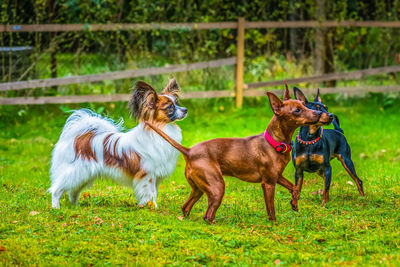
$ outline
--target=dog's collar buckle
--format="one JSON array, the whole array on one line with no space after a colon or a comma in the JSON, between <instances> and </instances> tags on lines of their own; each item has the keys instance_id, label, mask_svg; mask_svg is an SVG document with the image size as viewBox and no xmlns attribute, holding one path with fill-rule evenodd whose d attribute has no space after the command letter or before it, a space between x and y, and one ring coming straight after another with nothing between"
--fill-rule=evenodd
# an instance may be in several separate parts
<instances>
[{"instance_id":1,"label":"dog's collar buckle","mask_svg":"<svg viewBox=\"0 0 400 267\"><path fill-rule=\"evenodd\" d=\"M283 142L277 142L271 137L267 131L265 129L264 136L269 144L274 148L276 152L284 154L288 154L290 153L292 149L291 145L287 144Z\"/></svg>"},{"instance_id":2,"label":"dog's collar buckle","mask_svg":"<svg viewBox=\"0 0 400 267\"><path fill-rule=\"evenodd\" d=\"M290 145L289 147L286 143L280 142L279 142L277 146L275 148L276 151L281 153L285 153L289 150L290 153Z\"/></svg>"}]
</instances>

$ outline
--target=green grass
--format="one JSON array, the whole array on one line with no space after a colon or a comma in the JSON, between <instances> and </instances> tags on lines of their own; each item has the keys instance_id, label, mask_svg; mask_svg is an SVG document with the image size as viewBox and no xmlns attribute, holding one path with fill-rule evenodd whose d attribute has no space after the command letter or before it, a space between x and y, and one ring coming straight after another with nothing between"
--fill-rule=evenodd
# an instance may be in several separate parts
<instances>
[{"instance_id":1,"label":"green grass","mask_svg":"<svg viewBox=\"0 0 400 267\"><path fill-rule=\"evenodd\" d=\"M0 107L0 251L0 265L150 265L261 265L292 265L296 264L312 265L351 264L374 265L382 264L395 266L400 264L400 213L399 186L400 176L400 131L399 117L400 100L376 95L370 98L343 100L331 97L326 102L332 111L338 115L351 147L356 168L365 186L366 198L359 197L356 186L348 183L351 179L337 161L332 161L333 171L330 203L321 208L322 196L316 192L323 187L323 180L312 173L306 175L298 214L290 209L290 195L284 188L277 186L275 201L277 222L268 222L260 185L242 182L235 178L226 178L226 194L216 216L216 225L208 225L202 220L206 207L205 196L195 205L189 218L182 221L177 218L181 215L180 207L188 197L190 189L183 175L184 163L181 155L176 170L171 177L163 182L159 192L158 209L140 208L136 205L131 190L106 180L98 181L92 188L84 190L86 197L81 196L79 207L70 206L67 195L62 198L60 210L50 209L51 198L47 191L49 184L49 163L52 149L67 117L58 106L12 107ZM263 132L272 115L266 98L246 99L244 110L235 110L231 100L181 101L189 110L189 117L179 124L183 131L183 145L191 146L206 139L218 137L242 137ZM135 125L129 117L124 104L110 104L86 105L95 109L105 106L104 112L116 119L123 115L127 129ZM290 162L284 175L293 182L293 166ZM70 108L80 107L72 104Z\"/></svg>"}]
</instances>

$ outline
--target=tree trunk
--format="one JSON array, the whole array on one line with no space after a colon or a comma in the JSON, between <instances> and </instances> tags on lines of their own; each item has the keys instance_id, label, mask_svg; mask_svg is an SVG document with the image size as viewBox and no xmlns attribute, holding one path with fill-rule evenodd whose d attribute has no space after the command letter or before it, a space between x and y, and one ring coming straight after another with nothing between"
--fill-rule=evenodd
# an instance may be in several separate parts
<instances>
[{"instance_id":1,"label":"tree trunk","mask_svg":"<svg viewBox=\"0 0 400 267\"><path fill-rule=\"evenodd\" d=\"M329 31L325 28L316 28L315 44L314 65L315 74L320 75L333 72L335 71L334 55L333 51L332 42L332 36L334 32L334 29ZM324 0L317 0L316 17L317 20L322 21L326 19L326 8ZM336 85L336 81L329 81L324 84L328 87L333 87Z\"/></svg>"},{"instance_id":2,"label":"tree trunk","mask_svg":"<svg viewBox=\"0 0 400 267\"><path fill-rule=\"evenodd\" d=\"M318 27L316 28L315 39L315 45L314 66L315 74L317 75L321 75L325 73L324 71L325 51L325 45L324 38L325 32L323 28ZM324 1L322 0L317 0L316 17L316 19L320 21L325 20L325 16Z\"/></svg>"},{"instance_id":3,"label":"tree trunk","mask_svg":"<svg viewBox=\"0 0 400 267\"><path fill-rule=\"evenodd\" d=\"M290 31L289 35L290 37L290 49L291 55L295 58L297 58L297 35L296 28L291 28ZM296 9L295 7L291 13L290 11L289 20L291 21L295 21L297 18ZM295 1L293 0L291 0L291 5L293 6Z\"/></svg>"},{"instance_id":4,"label":"tree trunk","mask_svg":"<svg viewBox=\"0 0 400 267\"><path fill-rule=\"evenodd\" d=\"M51 72L51 77L53 78L57 78L57 57L56 59L57 51L57 46L53 44L54 39L56 35L56 33L55 32L51 32L50 35L50 46L52 46L52 49L50 50ZM55 1L53 0L49 0L49 23L52 24L53 24L55 19L56 13L55 15L56 10L55 5ZM55 87L51 87L55 90L57 90L57 86L53 86Z\"/></svg>"}]
</instances>

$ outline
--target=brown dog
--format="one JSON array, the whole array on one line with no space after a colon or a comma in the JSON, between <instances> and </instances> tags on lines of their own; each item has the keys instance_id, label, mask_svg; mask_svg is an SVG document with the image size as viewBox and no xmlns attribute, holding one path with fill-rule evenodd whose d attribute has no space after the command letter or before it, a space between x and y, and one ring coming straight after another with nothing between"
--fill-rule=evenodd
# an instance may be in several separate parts
<instances>
[{"instance_id":1,"label":"brown dog","mask_svg":"<svg viewBox=\"0 0 400 267\"><path fill-rule=\"evenodd\" d=\"M214 223L215 214L221 203L225 190L223 175L235 177L251 183L261 183L264 195L266 207L270 220L275 220L274 197L276 183L286 187L292 195L292 200L296 198L295 186L281 175L290 160L290 145L293 133L298 126L310 125L319 121L322 112L308 109L303 102L291 98L286 84L283 103L274 93L267 92L270 104L274 114L265 132L258 135L244 138L218 138L202 142L190 148L183 147L151 123L147 123L150 127L165 139L173 146L182 153L186 162L185 175L192 189L189 199L182 206L183 215L187 216L196 202L206 192L208 199L208 208L203 218L210 223Z\"/></svg>"}]
</instances>

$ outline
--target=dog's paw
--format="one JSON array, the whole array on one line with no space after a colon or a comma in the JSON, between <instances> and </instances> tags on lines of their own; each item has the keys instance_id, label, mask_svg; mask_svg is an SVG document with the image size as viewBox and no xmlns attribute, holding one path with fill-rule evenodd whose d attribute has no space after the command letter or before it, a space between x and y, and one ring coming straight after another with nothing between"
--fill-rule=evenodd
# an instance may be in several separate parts
<instances>
[{"instance_id":1,"label":"dog's paw","mask_svg":"<svg viewBox=\"0 0 400 267\"><path fill-rule=\"evenodd\" d=\"M204 215L203 219L205 222L211 225L215 225L215 220L213 219L208 218L205 216Z\"/></svg>"},{"instance_id":2,"label":"dog's paw","mask_svg":"<svg viewBox=\"0 0 400 267\"><path fill-rule=\"evenodd\" d=\"M148 208L153 209L157 208L157 204L156 203L152 201L148 201L146 205L147 205Z\"/></svg>"},{"instance_id":3,"label":"dog's paw","mask_svg":"<svg viewBox=\"0 0 400 267\"><path fill-rule=\"evenodd\" d=\"M298 212L298 207L297 203L295 204L292 199L290 202L292 209L293 210L297 212Z\"/></svg>"}]
</instances>

